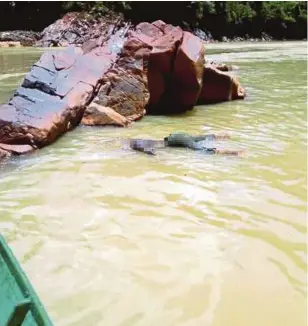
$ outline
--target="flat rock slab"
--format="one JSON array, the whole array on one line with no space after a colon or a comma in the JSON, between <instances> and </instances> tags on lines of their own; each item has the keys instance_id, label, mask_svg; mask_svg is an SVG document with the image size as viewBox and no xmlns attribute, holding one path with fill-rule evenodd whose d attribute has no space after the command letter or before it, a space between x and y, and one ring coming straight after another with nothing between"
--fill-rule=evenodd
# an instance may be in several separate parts
<instances>
[{"instance_id":1,"label":"flat rock slab","mask_svg":"<svg viewBox=\"0 0 308 326\"><path fill-rule=\"evenodd\" d=\"M111 35L102 46L93 48L90 52L84 53L80 48L70 47L62 51L52 51L44 53L40 59L33 67L8 103L0 106L0 143L8 144L29 145L35 148L45 146L55 141L58 137L78 124L81 120L87 104L89 104L97 87L103 77L116 61L125 40L125 32L121 29L116 33Z\"/></svg>"}]
</instances>

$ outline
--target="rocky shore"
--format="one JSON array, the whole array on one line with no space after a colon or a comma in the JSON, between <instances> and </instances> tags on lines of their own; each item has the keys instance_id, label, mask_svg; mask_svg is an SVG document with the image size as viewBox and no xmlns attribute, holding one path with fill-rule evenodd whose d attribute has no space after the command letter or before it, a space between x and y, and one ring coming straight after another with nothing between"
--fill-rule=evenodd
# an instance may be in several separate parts
<instances>
[{"instance_id":1,"label":"rocky shore","mask_svg":"<svg viewBox=\"0 0 308 326\"><path fill-rule=\"evenodd\" d=\"M0 47L11 47L32 46L36 46L36 44L40 38L41 37L41 33L39 33L31 31L22 31L16 30L18 31L8 31L0 32Z\"/></svg>"}]
</instances>

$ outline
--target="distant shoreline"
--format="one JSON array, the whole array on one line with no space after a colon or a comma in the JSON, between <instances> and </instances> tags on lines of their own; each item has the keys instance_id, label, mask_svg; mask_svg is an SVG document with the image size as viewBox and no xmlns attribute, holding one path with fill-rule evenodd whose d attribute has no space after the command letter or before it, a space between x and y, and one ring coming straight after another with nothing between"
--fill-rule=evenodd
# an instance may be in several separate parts
<instances>
[{"instance_id":1,"label":"distant shoreline","mask_svg":"<svg viewBox=\"0 0 308 326\"><path fill-rule=\"evenodd\" d=\"M23 47L44 48L35 44L39 39L36 38L31 40L29 39L25 40L23 37L19 37L20 34L28 33L29 34L33 33L36 37L38 34L37 32L25 31L15 30L17 31L0 31L0 48L19 48ZM223 44L242 43L246 43L250 44L259 43L282 42L290 42L303 41L307 41L307 38L301 39L276 39L268 37L269 38L260 38L246 37L248 38L236 37L231 39L226 37L221 40L217 40L213 39L207 40L202 39L207 45L214 44ZM1 35L4 33L9 33L11 37L4 39L6 40L2 40ZM47 48L66 48L63 46L53 46L51 47L44 47ZM78 45L78 43L74 45Z\"/></svg>"}]
</instances>

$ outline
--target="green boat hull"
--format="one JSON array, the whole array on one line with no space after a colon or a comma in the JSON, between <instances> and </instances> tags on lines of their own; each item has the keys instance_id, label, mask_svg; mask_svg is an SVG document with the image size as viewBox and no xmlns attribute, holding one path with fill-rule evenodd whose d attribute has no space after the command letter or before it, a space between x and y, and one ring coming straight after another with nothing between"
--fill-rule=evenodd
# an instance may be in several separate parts
<instances>
[{"instance_id":1,"label":"green boat hull","mask_svg":"<svg viewBox=\"0 0 308 326\"><path fill-rule=\"evenodd\" d=\"M11 326L51 326L53 325L38 296L32 286L30 282L13 253L6 242L3 236L0 235L0 325Z\"/></svg>"}]
</instances>

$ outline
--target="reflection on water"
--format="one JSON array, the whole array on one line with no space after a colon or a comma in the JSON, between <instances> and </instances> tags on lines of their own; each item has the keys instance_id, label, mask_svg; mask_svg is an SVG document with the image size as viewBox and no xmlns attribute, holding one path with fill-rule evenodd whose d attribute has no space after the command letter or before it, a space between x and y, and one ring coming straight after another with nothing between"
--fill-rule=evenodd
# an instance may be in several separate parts
<instances>
[{"instance_id":1,"label":"reflection on water","mask_svg":"<svg viewBox=\"0 0 308 326\"><path fill-rule=\"evenodd\" d=\"M52 146L2 167L0 174L0 227L22 264L45 304L56 325L130 325L241 326L306 325L306 253L306 145L306 70L306 44L299 42L244 45L234 44L210 45L209 57L240 66L239 76L249 92L247 100L200 107L184 115L172 117L147 117L130 128L112 128L80 127L69 133ZM172 132L181 130L192 133L228 131L232 134L232 141L218 143L221 148L246 148L249 154L246 158L215 156L208 156L181 149L162 149L153 157L121 149L119 140L129 137L145 137L159 139ZM11 95L41 51L33 49L7 50L0 52L0 100L5 101Z\"/></svg>"}]
</instances>

